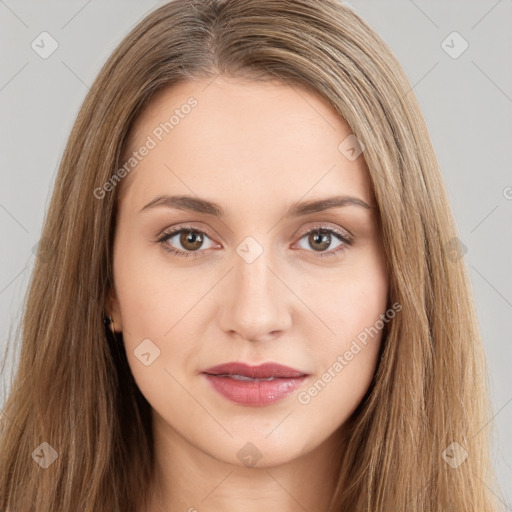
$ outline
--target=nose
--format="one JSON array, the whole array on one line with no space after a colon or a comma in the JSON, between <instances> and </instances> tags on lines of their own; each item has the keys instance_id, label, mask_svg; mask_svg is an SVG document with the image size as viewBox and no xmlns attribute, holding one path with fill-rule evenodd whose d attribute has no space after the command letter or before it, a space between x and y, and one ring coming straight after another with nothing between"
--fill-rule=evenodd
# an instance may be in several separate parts
<instances>
[{"instance_id":1,"label":"nose","mask_svg":"<svg viewBox=\"0 0 512 512\"><path fill-rule=\"evenodd\" d=\"M275 339L290 328L292 315L291 311L293 295L276 269L275 260L270 258L269 251L264 251L254 261L248 262L238 254L234 255L234 267L222 291L221 310L218 317L221 329L232 337L237 336L242 339L250 341L263 341Z\"/></svg>"}]
</instances>

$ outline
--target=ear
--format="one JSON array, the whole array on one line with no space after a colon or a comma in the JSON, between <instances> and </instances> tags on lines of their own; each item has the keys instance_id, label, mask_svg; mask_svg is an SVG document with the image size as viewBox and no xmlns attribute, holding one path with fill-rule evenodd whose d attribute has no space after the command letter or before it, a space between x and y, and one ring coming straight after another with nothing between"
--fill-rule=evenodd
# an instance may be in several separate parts
<instances>
[{"instance_id":1,"label":"ear","mask_svg":"<svg viewBox=\"0 0 512 512\"><path fill-rule=\"evenodd\" d=\"M107 295L105 313L107 317L111 318L113 322L110 322L109 327L112 332L122 332L122 320L118 301L117 296L113 288L110 286Z\"/></svg>"}]
</instances>

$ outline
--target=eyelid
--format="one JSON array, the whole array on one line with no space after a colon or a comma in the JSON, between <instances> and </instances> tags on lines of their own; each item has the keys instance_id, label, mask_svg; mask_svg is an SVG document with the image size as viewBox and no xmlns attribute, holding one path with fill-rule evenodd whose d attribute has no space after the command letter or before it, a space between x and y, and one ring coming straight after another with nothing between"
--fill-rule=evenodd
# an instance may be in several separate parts
<instances>
[{"instance_id":1,"label":"eyelid","mask_svg":"<svg viewBox=\"0 0 512 512\"><path fill-rule=\"evenodd\" d=\"M200 227L196 226L194 222L186 222L184 223L179 223L175 225L168 227L161 231L161 233L157 235L156 239L157 241L163 237L167 235L173 235L177 234L180 230L188 230L195 231L206 234L210 239L215 240L215 238L221 238L216 235L213 235L209 227L204 227L202 224Z\"/></svg>"},{"instance_id":2,"label":"eyelid","mask_svg":"<svg viewBox=\"0 0 512 512\"><path fill-rule=\"evenodd\" d=\"M301 228L294 236L299 238L311 232L324 229L333 231L342 237L352 242L355 238L352 232L345 228L342 228L334 224L327 222L323 222L311 222L310 226L305 228Z\"/></svg>"}]
</instances>

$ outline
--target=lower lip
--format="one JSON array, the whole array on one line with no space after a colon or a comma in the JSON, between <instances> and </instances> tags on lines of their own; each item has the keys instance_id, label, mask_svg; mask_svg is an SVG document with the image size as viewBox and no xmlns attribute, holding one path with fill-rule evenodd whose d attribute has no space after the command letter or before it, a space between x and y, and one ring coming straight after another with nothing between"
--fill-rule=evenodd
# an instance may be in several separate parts
<instances>
[{"instance_id":1,"label":"lower lip","mask_svg":"<svg viewBox=\"0 0 512 512\"><path fill-rule=\"evenodd\" d=\"M203 374L217 392L233 402L248 406L262 406L267 405L282 399L296 390L304 381L308 377L305 375L300 377L290 378L277 378L271 381L262 380L248 381L237 380L229 377L224 377L207 374Z\"/></svg>"}]
</instances>

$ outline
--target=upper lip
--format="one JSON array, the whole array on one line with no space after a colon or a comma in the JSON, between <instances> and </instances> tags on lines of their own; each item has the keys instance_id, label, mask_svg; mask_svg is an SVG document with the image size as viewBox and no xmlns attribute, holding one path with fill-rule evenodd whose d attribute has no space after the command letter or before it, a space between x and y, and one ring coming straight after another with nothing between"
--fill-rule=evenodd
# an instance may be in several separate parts
<instances>
[{"instance_id":1,"label":"upper lip","mask_svg":"<svg viewBox=\"0 0 512 512\"><path fill-rule=\"evenodd\" d=\"M213 375L239 375L251 378L267 378L271 377L282 378L287 378L300 377L306 375L305 373L299 370L276 363L270 362L256 366L252 366L241 362L228 362L230 363L221 364L202 371L202 373Z\"/></svg>"}]
</instances>

